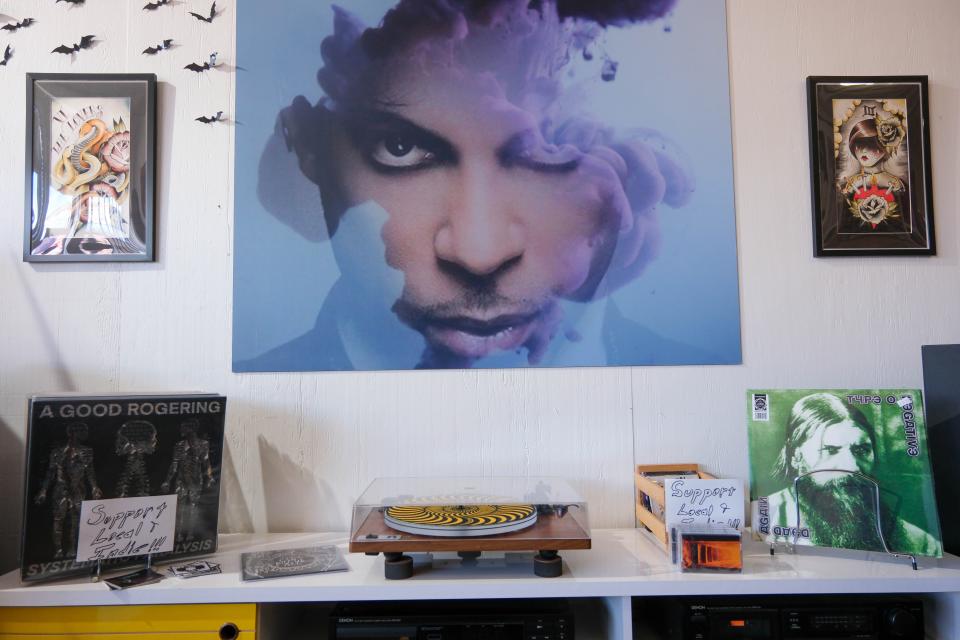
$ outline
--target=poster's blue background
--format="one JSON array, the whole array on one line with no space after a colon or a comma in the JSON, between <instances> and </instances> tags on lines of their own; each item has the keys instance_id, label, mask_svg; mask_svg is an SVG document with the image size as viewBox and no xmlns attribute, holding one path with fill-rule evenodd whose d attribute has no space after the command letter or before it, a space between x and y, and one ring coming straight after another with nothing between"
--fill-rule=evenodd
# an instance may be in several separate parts
<instances>
[{"instance_id":1,"label":"poster's blue background","mask_svg":"<svg viewBox=\"0 0 960 640\"><path fill-rule=\"evenodd\" d=\"M660 205L662 240L660 255L637 280L613 294L623 314L662 336L704 349L716 357L705 364L740 363L741 352L725 14L724 0L679 0L675 12L663 21L607 31L605 48L620 64L616 82L598 83L587 108L602 122L618 128L654 128L673 140L688 156L698 187L689 204L676 210ZM277 114L299 94L314 103L323 96L316 79L322 39L332 31L332 4L343 6L373 26L393 3L389 0L288 0L280 11L275 3L237 3L237 73L233 350L234 363L260 354L310 330L327 292L339 275L328 242L310 242L267 212L257 198L257 169L263 149L272 133Z\"/></svg>"}]
</instances>

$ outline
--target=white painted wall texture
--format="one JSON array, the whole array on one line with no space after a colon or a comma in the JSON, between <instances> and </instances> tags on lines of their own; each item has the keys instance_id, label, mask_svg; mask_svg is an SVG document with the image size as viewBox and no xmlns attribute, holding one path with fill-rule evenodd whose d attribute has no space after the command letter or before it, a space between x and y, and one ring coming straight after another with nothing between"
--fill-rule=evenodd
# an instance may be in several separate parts
<instances>
[{"instance_id":1,"label":"white painted wall texture","mask_svg":"<svg viewBox=\"0 0 960 640\"><path fill-rule=\"evenodd\" d=\"M37 392L115 392L153 390L208 390L229 395L221 529L225 531L281 531L347 529L352 502L373 477L391 475L562 475L587 496L594 527L632 527L632 464L698 460L719 474L748 476L743 392L747 387L921 386L920 344L960 341L960 235L957 222L960 91L960 3L952 0L728 0L728 18L744 361L743 366L477 371L236 375L230 372L232 245L232 137L234 124L200 125L193 117L233 108L233 71L220 70L198 75L181 68L218 50L227 66L234 62L235 1L218 3L225 13L208 26L185 14L210 4L195 0L147 13L140 2L101 0L76 8L46 0L0 0L0 15L37 18L37 24L12 34L0 31L0 50L12 43L14 56L0 74L0 328L0 569L15 567L19 533L27 396ZM24 78L24 72L155 72L158 76L158 260L155 264L83 265L24 264L21 260L23 194ZM927 74L930 80L934 205L939 256L932 258L813 259L812 252L804 77L808 75ZM100 44L72 59L48 51L94 33ZM152 58L139 52L171 36L181 46Z\"/></svg>"}]
</instances>

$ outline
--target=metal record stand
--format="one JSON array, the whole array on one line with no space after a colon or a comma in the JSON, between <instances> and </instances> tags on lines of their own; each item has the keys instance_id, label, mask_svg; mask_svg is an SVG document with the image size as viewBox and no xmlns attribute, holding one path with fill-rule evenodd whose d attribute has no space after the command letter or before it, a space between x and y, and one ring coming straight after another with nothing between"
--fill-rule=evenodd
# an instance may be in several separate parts
<instances>
[{"instance_id":1,"label":"metal record stand","mask_svg":"<svg viewBox=\"0 0 960 640\"><path fill-rule=\"evenodd\" d=\"M801 474L794 477L793 482L794 495L796 496L795 525L793 529L792 541L786 541L782 543L787 551L791 553L796 553L798 547L803 545L797 544L801 529L799 481L803 478L820 473L843 473L856 477L869 483L873 489L874 499L874 510L876 530L885 554L894 558L910 558L913 570L917 570L918 566L915 554L895 552L889 548L882 529L881 516L880 487L878 482L873 478L859 472L843 469L820 469ZM770 555L774 555L777 542L771 542L769 546Z\"/></svg>"}]
</instances>

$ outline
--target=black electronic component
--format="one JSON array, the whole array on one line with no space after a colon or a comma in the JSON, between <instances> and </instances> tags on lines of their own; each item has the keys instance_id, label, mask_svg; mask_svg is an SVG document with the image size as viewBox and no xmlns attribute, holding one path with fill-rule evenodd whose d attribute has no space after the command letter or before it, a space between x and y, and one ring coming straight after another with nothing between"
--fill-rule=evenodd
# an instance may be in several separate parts
<instances>
[{"instance_id":1,"label":"black electronic component","mask_svg":"<svg viewBox=\"0 0 960 640\"><path fill-rule=\"evenodd\" d=\"M567 600L518 599L514 600L493 600L442 602L426 602L342 604L332 612L330 620L330 639L366 640L574 640L574 621Z\"/></svg>"},{"instance_id":2,"label":"black electronic component","mask_svg":"<svg viewBox=\"0 0 960 640\"><path fill-rule=\"evenodd\" d=\"M843 594L808 596L761 596L678 598L635 598L634 621L657 629L665 640L920 640L924 639L923 607L921 601L882 595L854 595Z\"/></svg>"},{"instance_id":3,"label":"black electronic component","mask_svg":"<svg viewBox=\"0 0 960 640\"><path fill-rule=\"evenodd\" d=\"M956 464L960 451L960 344L947 345L925 345L921 347L928 442L939 514L944 551L955 554L960 553L960 517L955 506L960 503L960 465Z\"/></svg>"}]
</instances>

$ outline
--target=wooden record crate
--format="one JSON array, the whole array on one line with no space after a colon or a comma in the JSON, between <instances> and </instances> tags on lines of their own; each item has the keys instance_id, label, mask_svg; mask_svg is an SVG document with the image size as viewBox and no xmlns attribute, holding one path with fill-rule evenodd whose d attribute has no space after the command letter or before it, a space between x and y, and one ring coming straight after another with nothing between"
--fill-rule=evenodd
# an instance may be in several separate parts
<instances>
[{"instance_id":1,"label":"wooden record crate","mask_svg":"<svg viewBox=\"0 0 960 640\"><path fill-rule=\"evenodd\" d=\"M642 526L651 532L668 551L669 540L664 520L662 515L665 503L665 492L662 480L657 482L657 476L679 474L693 474L702 479L716 479L715 476L703 470L699 464L689 463L637 465L635 474L636 496L636 518L638 526Z\"/></svg>"}]
</instances>

